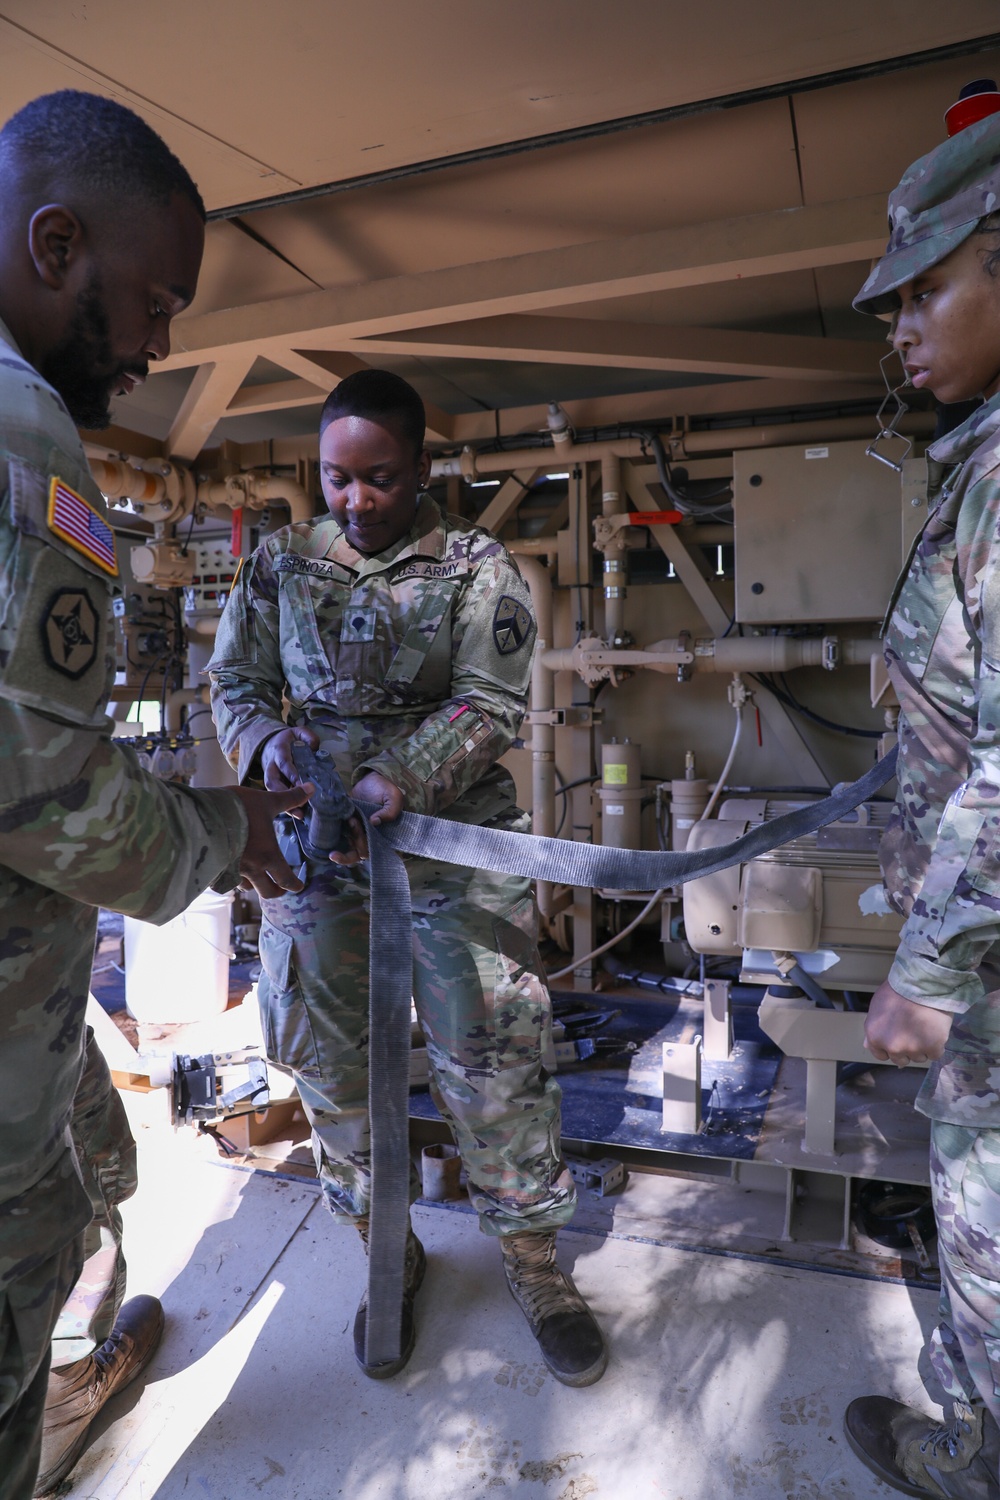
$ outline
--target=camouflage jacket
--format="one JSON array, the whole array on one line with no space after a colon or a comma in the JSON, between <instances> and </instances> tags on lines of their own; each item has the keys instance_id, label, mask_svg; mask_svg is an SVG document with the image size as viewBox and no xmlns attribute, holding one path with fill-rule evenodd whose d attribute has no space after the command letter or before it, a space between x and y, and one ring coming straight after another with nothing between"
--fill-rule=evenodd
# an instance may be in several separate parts
<instances>
[{"instance_id":1,"label":"camouflage jacket","mask_svg":"<svg viewBox=\"0 0 1000 1500\"><path fill-rule=\"evenodd\" d=\"M917 542L892 610L886 638L886 665L902 706L897 804L881 852L883 872L892 903L906 918L889 980L898 992L917 1002L957 1014L945 1058L930 1071L919 1106L934 1117L968 1125L970 1106L983 1123L1000 1124L1000 1070L992 1083L993 1060L1000 1052L1000 1011L985 996L979 967L996 965L1000 935L1000 394L928 450L929 518Z\"/></svg>"},{"instance_id":2,"label":"camouflage jacket","mask_svg":"<svg viewBox=\"0 0 1000 1500\"><path fill-rule=\"evenodd\" d=\"M220 743L242 780L260 775L258 754L265 740L286 725L309 724L320 736L347 785L374 770L403 790L408 810L435 815L450 807L456 817L479 823L512 805L512 781L495 762L511 746L525 711L535 629L527 590L505 548L489 533L442 511L426 493L421 497L413 529L393 546L371 557L353 550L332 517L294 524L268 537L242 570L225 609L209 669Z\"/></svg>"},{"instance_id":3,"label":"camouflage jacket","mask_svg":"<svg viewBox=\"0 0 1000 1500\"><path fill-rule=\"evenodd\" d=\"M235 864L246 840L246 813L231 792L199 792L165 784L140 770L131 752L112 743L105 708L115 669L109 629L109 598L117 572L114 536L107 524L105 503L89 472L78 434L59 396L19 354L7 329L0 323L0 744L3 761L0 821L0 1269L7 1243L2 1206L18 1199L16 1233L19 1246L30 1245L35 1185L51 1205L53 1173L66 1180L67 1129L81 1065L86 983L93 946L93 929L77 919L78 905L105 906L161 923L184 909L198 892Z\"/></svg>"}]
</instances>

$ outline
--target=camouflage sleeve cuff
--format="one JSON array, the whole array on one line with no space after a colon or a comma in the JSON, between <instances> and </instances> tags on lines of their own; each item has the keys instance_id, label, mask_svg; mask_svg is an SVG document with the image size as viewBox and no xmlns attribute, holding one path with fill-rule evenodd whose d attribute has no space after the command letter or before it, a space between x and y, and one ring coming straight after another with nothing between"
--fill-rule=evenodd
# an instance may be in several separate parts
<instances>
[{"instance_id":1,"label":"camouflage sleeve cuff","mask_svg":"<svg viewBox=\"0 0 1000 1500\"><path fill-rule=\"evenodd\" d=\"M354 776L354 785L368 772L374 772L382 776L403 792L405 811L433 815L437 810L437 794L440 789L433 781L429 783L422 780L396 758L391 751L386 751L372 758L356 768Z\"/></svg>"},{"instance_id":2,"label":"camouflage sleeve cuff","mask_svg":"<svg viewBox=\"0 0 1000 1500\"><path fill-rule=\"evenodd\" d=\"M426 719L409 739L372 757L356 770L356 779L368 771L378 772L404 792L406 810L431 815L441 813L482 777L508 748L514 736L509 719L520 724L521 711L504 718L490 716L463 701L460 712L454 713L454 700Z\"/></svg>"},{"instance_id":3,"label":"camouflage sleeve cuff","mask_svg":"<svg viewBox=\"0 0 1000 1500\"><path fill-rule=\"evenodd\" d=\"M259 753L265 742L275 734L287 727L281 719L262 718L257 719L240 733L237 743L237 753L236 768L240 784L244 784L256 774L256 779L260 779Z\"/></svg>"},{"instance_id":4,"label":"camouflage sleeve cuff","mask_svg":"<svg viewBox=\"0 0 1000 1500\"><path fill-rule=\"evenodd\" d=\"M976 973L948 968L901 946L898 950L887 980L897 992L905 998L933 1009L954 1014L961 1014L984 996L984 986Z\"/></svg>"}]
</instances>

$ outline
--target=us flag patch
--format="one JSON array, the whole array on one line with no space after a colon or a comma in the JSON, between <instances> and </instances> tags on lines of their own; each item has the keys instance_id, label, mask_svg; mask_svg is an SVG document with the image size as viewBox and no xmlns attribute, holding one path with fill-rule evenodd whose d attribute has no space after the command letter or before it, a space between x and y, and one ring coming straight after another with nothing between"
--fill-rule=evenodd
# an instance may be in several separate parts
<instances>
[{"instance_id":1,"label":"us flag patch","mask_svg":"<svg viewBox=\"0 0 1000 1500\"><path fill-rule=\"evenodd\" d=\"M48 524L51 531L111 576L118 576L118 568L115 536L107 522L91 504L57 477L53 476L50 482L48 513Z\"/></svg>"}]
</instances>

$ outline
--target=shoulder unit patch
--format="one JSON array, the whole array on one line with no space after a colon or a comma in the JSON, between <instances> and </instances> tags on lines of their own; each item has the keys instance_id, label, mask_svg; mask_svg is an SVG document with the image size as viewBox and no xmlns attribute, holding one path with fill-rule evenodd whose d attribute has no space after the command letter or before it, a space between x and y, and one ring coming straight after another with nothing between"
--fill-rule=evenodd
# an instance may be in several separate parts
<instances>
[{"instance_id":1,"label":"shoulder unit patch","mask_svg":"<svg viewBox=\"0 0 1000 1500\"><path fill-rule=\"evenodd\" d=\"M111 576L117 577L119 572L114 532L99 511L57 476L53 476L50 481L47 517L49 529L69 545Z\"/></svg>"},{"instance_id":2,"label":"shoulder unit patch","mask_svg":"<svg viewBox=\"0 0 1000 1500\"><path fill-rule=\"evenodd\" d=\"M498 602L494 615L492 630L494 642L498 651L502 655L511 654L520 649L530 634L532 622L530 613L518 600L508 595L502 595Z\"/></svg>"},{"instance_id":3,"label":"shoulder unit patch","mask_svg":"<svg viewBox=\"0 0 1000 1500\"><path fill-rule=\"evenodd\" d=\"M99 621L96 609L87 590L63 588L55 591L41 624L42 642L46 658L54 669L73 680L81 678L95 662L98 650Z\"/></svg>"}]
</instances>

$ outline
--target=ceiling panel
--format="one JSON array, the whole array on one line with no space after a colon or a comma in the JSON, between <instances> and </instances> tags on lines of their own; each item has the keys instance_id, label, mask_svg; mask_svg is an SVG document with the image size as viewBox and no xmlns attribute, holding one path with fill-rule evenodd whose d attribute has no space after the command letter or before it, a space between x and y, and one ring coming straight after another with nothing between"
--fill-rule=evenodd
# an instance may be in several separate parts
<instances>
[{"instance_id":1,"label":"ceiling panel","mask_svg":"<svg viewBox=\"0 0 1000 1500\"><path fill-rule=\"evenodd\" d=\"M329 286L422 271L564 245L797 205L800 195L788 104L780 99L508 158L448 169L429 175L247 215L247 222L323 285ZM213 236L224 226L210 226Z\"/></svg>"},{"instance_id":2,"label":"ceiling panel","mask_svg":"<svg viewBox=\"0 0 1000 1500\"><path fill-rule=\"evenodd\" d=\"M505 0L505 5L468 5L467 0L370 0L362 7L339 0L144 0L0 0L0 83L7 112L46 89L70 86L99 89L134 105L160 130L193 172L211 206L221 206L599 122L822 74L1000 30L997 1L843 0L834 8L781 0L750 6L743 0L624 0L612 12L597 0ZM1000 70L999 51L565 142L255 211L240 223L212 222L194 315L297 296L318 286L334 289L598 241L887 192L907 163L942 138L941 114L968 78ZM559 317L879 340L885 330L849 307L867 262L718 282L688 289L558 307ZM380 354L370 356L408 376L427 399L451 414L659 389L674 411L685 383L703 388L712 377L567 364ZM192 373L167 371L114 410L120 423L160 437L168 431ZM220 418L216 433L245 440L313 432L317 412L304 407ZM265 384L308 373L271 345L246 384Z\"/></svg>"},{"instance_id":3,"label":"ceiling panel","mask_svg":"<svg viewBox=\"0 0 1000 1500\"><path fill-rule=\"evenodd\" d=\"M186 160L213 206L545 133L824 73L988 33L997 26L996 0L966 0L947 6L936 0L849 0L823 7L784 0L749 6L745 0L704 0L696 6L668 0L623 0L612 11L600 0L505 0L504 5L469 5L466 0L367 0L363 6L340 0L210 0L132 1L4 0L0 88L9 111L41 90L70 85L102 88L141 109Z\"/></svg>"},{"instance_id":4,"label":"ceiling panel","mask_svg":"<svg viewBox=\"0 0 1000 1500\"><path fill-rule=\"evenodd\" d=\"M801 157L805 202L812 203L890 191L910 163L945 139L944 112L956 99L963 84L986 75L1000 78L1000 50L797 95L794 104ZM1000 5L995 13L1000 21Z\"/></svg>"}]
</instances>

